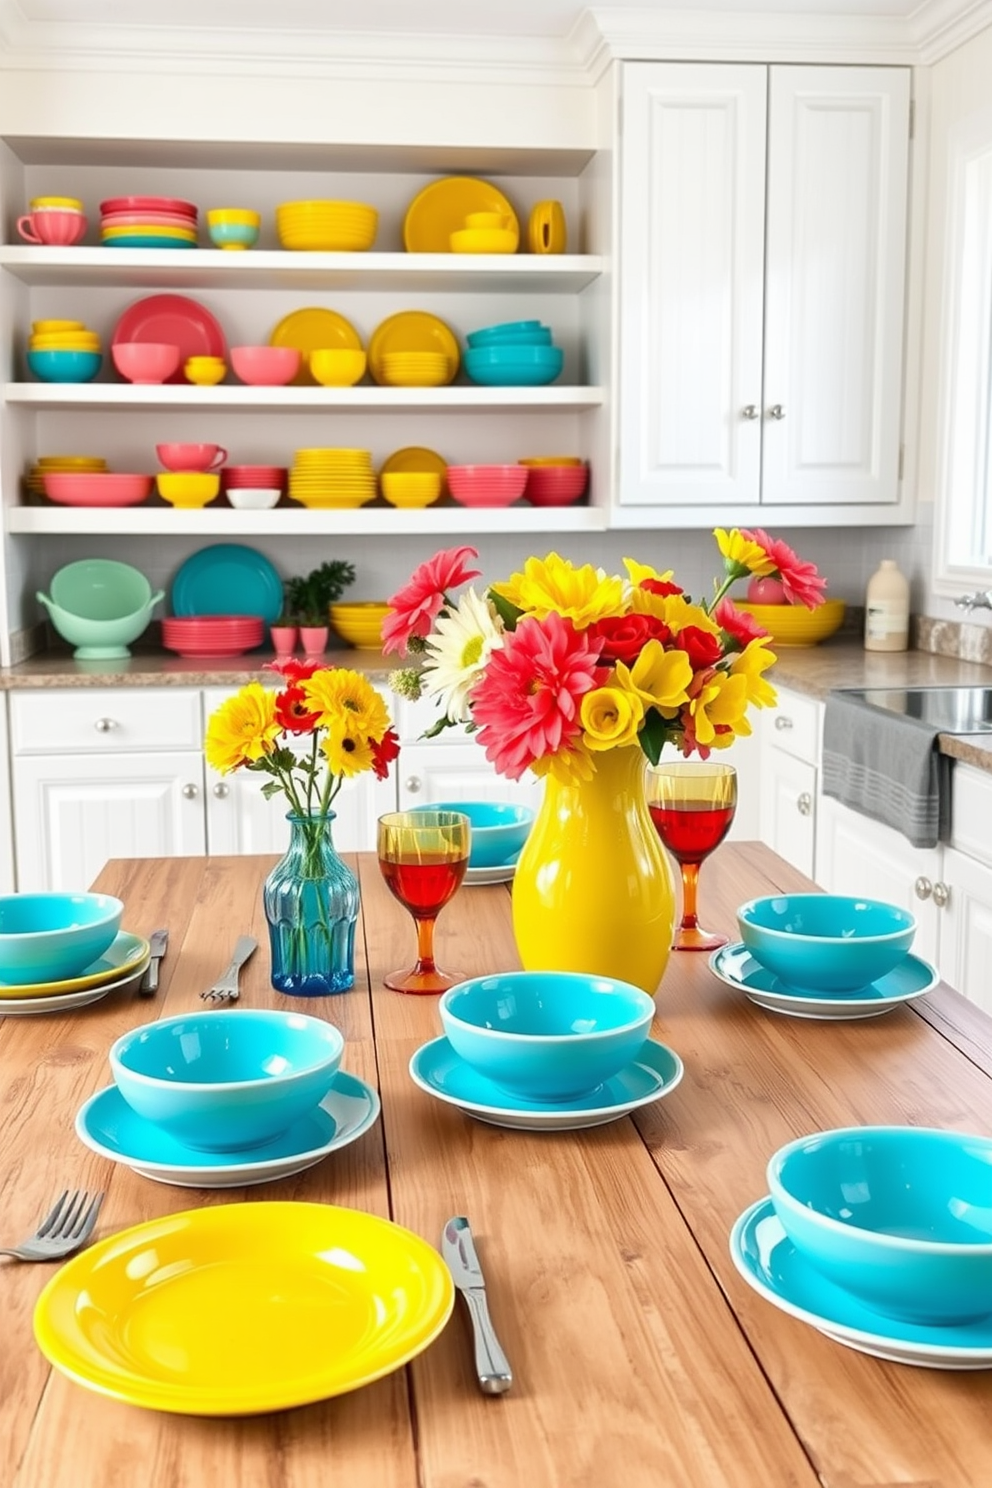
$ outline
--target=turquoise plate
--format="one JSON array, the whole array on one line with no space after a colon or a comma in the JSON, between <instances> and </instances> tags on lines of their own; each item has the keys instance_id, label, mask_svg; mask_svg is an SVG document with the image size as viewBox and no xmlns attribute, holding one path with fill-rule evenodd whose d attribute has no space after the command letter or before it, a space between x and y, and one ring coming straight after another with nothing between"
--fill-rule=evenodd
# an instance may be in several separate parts
<instances>
[{"instance_id":1,"label":"turquoise plate","mask_svg":"<svg viewBox=\"0 0 992 1488\"><path fill-rule=\"evenodd\" d=\"M567 1102L531 1102L491 1082L458 1056L446 1037L442 1036L419 1048L408 1065L412 1080L425 1092L491 1125L530 1130L574 1130L609 1123L668 1094L677 1086L683 1075L683 1064L677 1053L658 1041L647 1039L636 1061L583 1098Z\"/></svg>"},{"instance_id":2,"label":"turquoise plate","mask_svg":"<svg viewBox=\"0 0 992 1488\"><path fill-rule=\"evenodd\" d=\"M168 237L158 237L145 234L137 234L118 237L103 240L102 246L110 248L132 247L151 248L186 249L194 249L198 246L196 242Z\"/></svg>"},{"instance_id":3,"label":"turquoise plate","mask_svg":"<svg viewBox=\"0 0 992 1488\"><path fill-rule=\"evenodd\" d=\"M933 1326L908 1323L875 1312L844 1289L823 1278L793 1246L777 1217L769 1196L751 1205L737 1220L730 1236L730 1252L734 1265L749 1285L777 1308L810 1325L837 1342L867 1354L914 1366L960 1370L992 1369L992 1313L968 1324Z\"/></svg>"},{"instance_id":4,"label":"turquoise plate","mask_svg":"<svg viewBox=\"0 0 992 1488\"><path fill-rule=\"evenodd\" d=\"M377 1119L381 1105L376 1091L357 1077L339 1069L327 1094L321 1103L272 1142L245 1151L209 1152L188 1148L157 1125L141 1117L126 1102L115 1084L105 1088L89 1099L78 1112L75 1125L80 1140L97 1153L151 1179L183 1187L224 1188L254 1185L299 1173L361 1136Z\"/></svg>"},{"instance_id":5,"label":"turquoise plate","mask_svg":"<svg viewBox=\"0 0 992 1488\"><path fill-rule=\"evenodd\" d=\"M768 1011L812 1020L852 1020L879 1016L902 1004L924 996L939 984L939 974L932 965L909 953L898 966L872 984L853 992L819 993L794 989L783 983L753 955L742 941L719 947L709 958L709 967L721 981L745 994L752 1002Z\"/></svg>"},{"instance_id":6,"label":"turquoise plate","mask_svg":"<svg viewBox=\"0 0 992 1488\"><path fill-rule=\"evenodd\" d=\"M172 613L177 616L234 615L258 615L271 625L280 615L283 605L283 584L276 569L263 554L250 547L237 544L213 544L199 550L181 565L174 578L171 596Z\"/></svg>"}]
</instances>

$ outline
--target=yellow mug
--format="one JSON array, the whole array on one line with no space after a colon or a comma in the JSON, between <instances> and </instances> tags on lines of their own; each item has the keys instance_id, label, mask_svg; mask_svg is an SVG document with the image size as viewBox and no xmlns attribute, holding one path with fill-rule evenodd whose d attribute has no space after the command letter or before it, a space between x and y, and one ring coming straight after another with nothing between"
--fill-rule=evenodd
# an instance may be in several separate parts
<instances>
[{"instance_id":1,"label":"yellow mug","mask_svg":"<svg viewBox=\"0 0 992 1488\"><path fill-rule=\"evenodd\" d=\"M528 240L530 251L536 254L561 254L566 251L567 235L565 216L562 204L554 199L537 203L531 211L528 224Z\"/></svg>"}]
</instances>

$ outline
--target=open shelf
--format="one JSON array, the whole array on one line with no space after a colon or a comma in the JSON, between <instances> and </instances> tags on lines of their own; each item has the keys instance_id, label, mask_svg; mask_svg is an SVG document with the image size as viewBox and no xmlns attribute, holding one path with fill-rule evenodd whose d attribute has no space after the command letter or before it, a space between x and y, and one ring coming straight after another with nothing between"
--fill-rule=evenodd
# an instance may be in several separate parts
<instances>
[{"instance_id":1,"label":"open shelf","mask_svg":"<svg viewBox=\"0 0 992 1488\"><path fill-rule=\"evenodd\" d=\"M109 411L142 410L274 412L365 411L388 412L580 412L604 403L604 389L584 386L492 387L457 385L435 388L362 386L349 388L300 387L255 387L240 385L196 386L188 384L147 385L86 383L14 383L5 384L2 393L7 404L46 410L76 410Z\"/></svg>"},{"instance_id":2,"label":"open shelf","mask_svg":"<svg viewBox=\"0 0 992 1488\"><path fill-rule=\"evenodd\" d=\"M527 505L498 508L469 508L453 505L411 510L377 507L356 509L277 508L265 511L240 511L226 506L196 510L136 506L131 508L11 507L6 511L6 528L9 533L83 536L106 535L224 537L306 535L374 535L386 537L432 534L557 533L606 530L605 511L594 507L539 508Z\"/></svg>"}]
</instances>

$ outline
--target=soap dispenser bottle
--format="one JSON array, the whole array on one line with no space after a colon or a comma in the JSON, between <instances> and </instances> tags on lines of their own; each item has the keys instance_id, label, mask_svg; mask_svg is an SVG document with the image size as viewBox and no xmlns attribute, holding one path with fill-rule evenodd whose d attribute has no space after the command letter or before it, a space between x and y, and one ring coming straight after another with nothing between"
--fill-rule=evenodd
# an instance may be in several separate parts
<instances>
[{"instance_id":1,"label":"soap dispenser bottle","mask_svg":"<svg viewBox=\"0 0 992 1488\"><path fill-rule=\"evenodd\" d=\"M864 647L870 651L905 651L908 645L909 619L909 583L893 559L884 559L867 584Z\"/></svg>"}]
</instances>

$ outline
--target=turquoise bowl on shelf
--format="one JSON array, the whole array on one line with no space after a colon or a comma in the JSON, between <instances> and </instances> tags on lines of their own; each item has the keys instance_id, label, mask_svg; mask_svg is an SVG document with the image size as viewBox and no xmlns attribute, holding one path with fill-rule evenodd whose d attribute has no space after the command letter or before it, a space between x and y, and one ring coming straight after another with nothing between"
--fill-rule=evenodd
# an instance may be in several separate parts
<instances>
[{"instance_id":1,"label":"turquoise bowl on shelf","mask_svg":"<svg viewBox=\"0 0 992 1488\"><path fill-rule=\"evenodd\" d=\"M29 350L27 354L28 368L39 380L58 383L82 383L94 380L103 362L102 353L95 351L63 349Z\"/></svg>"},{"instance_id":2,"label":"turquoise bowl on shelf","mask_svg":"<svg viewBox=\"0 0 992 1488\"><path fill-rule=\"evenodd\" d=\"M785 1145L769 1160L767 1175L773 1207L790 1240L817 1271L880 1313L910 1323L949 1325L992 1315L992 1138L936 1129L894 1126L844 1128L810 1135Z\"/></svg>"},{"instance_id":3,"label":"turquoise bowl on shelf","mask_svg":"<svg viewBox=\"0 0 992 1488\"><path fill-rule=\"evenodd\" d=\"M65 980L80 975L110 947L120 928L123 906L119 898L96 893L41 892L0 895L0 983L19 985Z\"/></svg>"},{"instance_id":4,"label":"turquoise bowl on shelf","mask_svg":"<svg viewBox=\"0 0 992 1488\"><path fill-rule=\"evenodd\" d=\"M910 950L916 931L916 918L908 911L885 902L852 896L798 893L774 895L748 901L737 909L740 938L759 962L789 986L829 993L844 993L862 989L894 969Z\"/></svg>"},{"instance_id":5,"label":"turquoise bowl on shelf","mask_svg":"<svg viewBox=\"0 0 992 1488\"><path fill-rule=\"evenodd\" d=\"M469 347L463 355L462 364L469 379L478 384L494 386L532 386L545 385L554 381L562 371L564 356L562 349L556 346L530 345L512 341L479 347Z\"/></svg>"},{"instance_id":6,"label":"turquoise bowl on shelf","mask_svg":"<svg viewBox=\"0 0 992 1488\"><path fill-rule=\"evenodd\" d=\"M447 990L438 1003L443 1030L456 1053L468 1064L501 1087L532 1100L549 1103L579 1098L605 1082L636 1058L648 1036L655 1011L654 999L637 987L615 979L573 972L518 971L471 978Z\"/></svg>"},{"instance_id":7,"label":"turquoise bowl on shelf","mask_svg":"<svg viewBox=\"0 0 992 1488\"><path fill-rule=\"evenodd\" d=\"M208 228L208 233L212 244L216 247L227 250L247 250L257 242L260 230L257 224L237 222L210 222Z\"/></svg>"},{"instance_id":8,"label":"turquoise bowl on shelf","mask_svg":"<svg viewBox=\"0 0 992 1488\"><path fill-rule=\"evenodd\" d=\"M149 580L138 570L117 560L95 559L78 560L59 569L50 581L51 596L38 591L36 597L48 612L53 626L60 635L76 647L74 654L77 659L111 659L128 657L128 644L139 637L149 624L154 606L164 598L164 591L152 592Z\"/></svg>"},{"instance_id":9,"label":"turquoise bowl on shelf","mask_svg":"<svg viewBox=\"0 0 992 1488\"><path fill-rule=\"evenodd\" d=\"M457 812L468 816L471 826L469 868L493 868L513 863L524 846L534 821L535 811L530 807L513 803L450 801L443 801L412 808L416 810L440 810Z\"/></svg>"},{"instance_id":10,"label":"turquoise bowl on shelf","mask_svg":"<svg viewBox=\"0 0 992 1488\"><path fill-rule=\"evenodd\" d=\"M114 1079L125 1101L142 1117L156 1123L187 1146L200 1150L225 1152L252 1148L270 1141L319 1104L330 1089L343 1055L344 1037L332 1023L295 1012L243 1009L236 1012L217 1010L176 1016L135 1028L117 1039L108 1054Z\"/></svg>"},{"instance_id":11,"label":"turquoise bowl on shelf","mask_svg":"<svg viewBox=\"0 0 992 1488\"><path fill-rule=\"evenodd\" d=\"M549 327L536 320L530 320L500 324L483 328L468 333L465 339L469 348L483 348L493 346L505 346L505 344L550 346L552 341L552 333Z\"/></svg>"}]
</instances>

